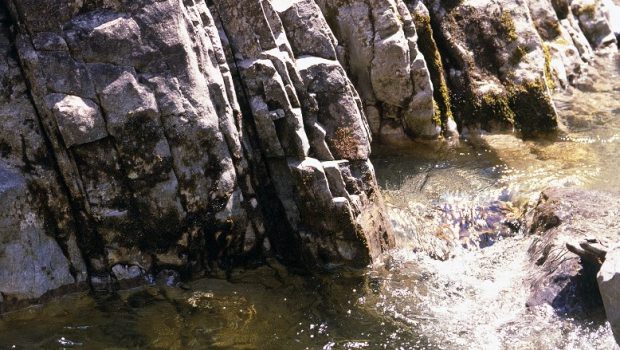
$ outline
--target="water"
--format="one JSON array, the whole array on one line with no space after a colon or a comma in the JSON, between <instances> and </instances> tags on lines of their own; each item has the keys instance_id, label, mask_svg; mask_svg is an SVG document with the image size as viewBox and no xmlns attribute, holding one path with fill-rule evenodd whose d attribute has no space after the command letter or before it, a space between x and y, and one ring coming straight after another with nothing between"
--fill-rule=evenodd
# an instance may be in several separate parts
<instances>
[{"instance_id":1,"label":"water","mask_svg":"<svg viewBox=\"0 0 620 350\"><path fill-rule=\"evenodd\" d=\"M358 272L341 271L310 277L290 274L275 262L257 269L237 272L227 281L209 279L189 283L189 290L152 286L111 296L71 295L47 304L0 316L0 349L152 349L521 349L611 349L615 347L609 326L600 312L584 318L559 315L548 306L526 309L525 267L530 239L522 234L516 220L543 188L550 186L574 186L615 192L620 190L620 162L615 161L620 153L620 61L616 58L599 61L600 74L592 92L556 96L556 103L569 132L559 139L523 141L511 135L480 135L463 138L458 145L438 144L414 144L399 149L376 147L374 162L399 243L399 249L393 252L385 265Z\"/></svg>"}]
</instances>

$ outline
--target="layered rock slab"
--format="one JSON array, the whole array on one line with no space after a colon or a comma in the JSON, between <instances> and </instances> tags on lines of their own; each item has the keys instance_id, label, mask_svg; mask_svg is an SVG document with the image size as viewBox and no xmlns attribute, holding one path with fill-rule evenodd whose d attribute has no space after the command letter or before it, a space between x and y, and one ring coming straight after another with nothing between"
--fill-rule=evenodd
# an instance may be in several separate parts
<instances>
[{"instance_id":1,"label":"layered rock slab","mask_svg":"<svg viewBox=\"0 0 620 350\"><path fill-rule=\"evenodd\" d=\"M358 94L336 56L331 32L314 1L302 1L279 7L263 0L242 5L226 1L215 1L210 10L204 1L71 2L70 1L7 2L15 29L14 45L20 60L8 59L7 99L4 109L19 101L29 111L11 109L3 126L16 124L14 135L3 129L2 160L4 197L14 206L6 210L7 241L20 243L37 236L39 241L32 251L43 253L48 261L25 256L25 249L10 248L9 261L33 260L52 266L50 282L32 290L36 295L25 294L29 281L16 282L14 275L22 273L21 264L11 263L15 271L3 268L17 298L32 299L47 291L86 280L87 273L95 290L108 290L116 286L129 285L161 270L174 269L190 276L199 276L271 254L304 268L337 264L365 266L393 245L389 223L385 219L373 169L369 161L371 135ZM24 116L31 133L20 145L19 141ZM4 53L13 54L13 36L6 35ZM42 239L52 227L56 237ZM48 177L50 183L41 184L38 177ZM3 14L4 28L8 28L9 18ZM33 229L23 225L26 215ZM41 12L51 15L41 21Z\"/></svg>"},{"instance_id":2,"label":"layered rock slab","mask_svg":"<svg viewBox=\"0 0 620 350\"><path fill-rule=\"evenodd\" d=\"M214 46L204 29L200 13L208 11L204 5L180 6L171 2L147 2L129 4L111 3L106 6L90 8L93 4L59 6L60 15L44 23L37 21L39 3L14 3L13 7L22 30L17 37L18 51L46 132L49 136L63 177L73 201L92 240L100 244L84 247L93 272L104 274L117 263L138 265L148 270L154 265L184 267L205 262L190 251L190 246L221 230L241 238L251 225L239 199L242 195L237 182L244 174L241 148L234 113L236 108L230 104L223 76L213 52ZM214 232L203 232L207 222Z\"/></svg>"},{"instance_id":3,"label":"layered rock slab","mask_svg":"<svg viewBox=\"0 0 620 350\"><path fill-rule=\"evenodd\" d=\"M369 161L371 133L366 122L360 98L341 65L336 59L335 41L327 24L313 0L281 2L257 1L250 4L241 4L235 1L216 1L212 8L219 18L225 43L230 43L229 63L239 69L238 86L242 87L243 102L251 115L247 124L256 129L262 157L276 198L285 213L285 227L299 234L292 240L301 255L310 265L335 264L364 265L393 245L390 229L383 212L383 206L376 182L373 168ZM292 244L274 239L275 245Z\"/></svg>"},{"instance_id":4,"label":"layered rock slab","mask_svg":"<svg viewBox=\"0 0 620 350\"><path fill-rule=\"evenodd\" d=\"M528 251L531 259L530 296L528 300L528 306L549 304L562 313L587 311L591 308L601 306L596 277L602 260L578 247L584 247L591 249L589 245L579 244L583 242L595 243L601 247L612 247L620 237L620 225L617 220L620 210L616 197L612 194L601 192L567 188L556 188L543 191L538 203L527 215L526 223L528 232L537 236Z\"/></svg>"},{"instance_id":5,"label":"layered rock slab","mask_svg":"<svg viewBox=\"0 0 620 350\"><path fill-rule=\"evenodd\" d=\"M620 246L615 246L606 253L605 261L602 265L597 277L597 281L605 309L607 318L611 325L613 333L616 339L616 343L620 344Z\"/></svg>"},{"instance_id":6,"label":"layered rock slab","mask_svg":"<svg viewBox=\"0 0 620 350\"><path fill-rule=\"evenodd\" d=\"M453 125L443 124L437 113L433 97L433 86L425 58L418 48L418 38L413 16L404 1L384 0L362 1L352 0L326 1L318 0L319 5L338 41L336 49L340 61L347 70L362 99L371 131L385 142L394 142L409 138L438 138L443 128L454 129Z\"/></svg>"},{"instance_id":7,"label":"layered rock slab","mask_svg":"<svg viewBox=\"0 0 620 350\"><path fill-rule=\"evenodd\" d=\"M457 2L427 1L427 5L430 12L432 25L442 51L442 55L448 71L448 80L453 96L454 108L458 121L462 126L479 127L488 130L503 130L517 128L525 136L555 130L558 126L557 114L549 93L549 77L545 70L546 59L543 43L534 26L526 2L521 0L501 1L466 1Z\"/></svg>"},{"instance_id":8,"label":"layered rock slab","mask_svg":"<svg viewBox=\"0 0 620 350\"><path fill-rule=\"evenodd\" d=\"M0 213L0 310L20 305L23 300L40 300L56 292L84 289L87 276L87 269L78 246L79 228L76 224L70 203L65 193L64 185L58 175L54 159L40 124L37 112L29 96L27 86L19 66L9 29L8 13L0 6L0 126Z\"/></svg>"}]
</instances>

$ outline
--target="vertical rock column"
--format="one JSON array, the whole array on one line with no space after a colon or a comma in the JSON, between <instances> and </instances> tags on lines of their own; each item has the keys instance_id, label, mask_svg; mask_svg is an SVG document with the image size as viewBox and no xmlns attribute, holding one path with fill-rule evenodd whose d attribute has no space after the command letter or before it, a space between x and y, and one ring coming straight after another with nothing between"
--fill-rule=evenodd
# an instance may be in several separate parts
<instances>
[{"instance_id":1,"label":"vertical rock column","mask_svg":"<svg viewBox=\"0 0 620 350\"><path fill-rule=\"evenodd\" d=\"M221 21L223 42L230 43L232 65L237 67L245 101L250 113L249 127L255 128L262 155L278 199L286 214L286 221L282 223L292 230L293 239L305 265L344 264L358 266L366 265L393 244L389 223L384 216L382 200L378 192L373 168L368 159L370 151L370 133L366 124L359 97L336 58L335 41L316 4L310 0L279 2L217 0L212 7ZM286 241L280 237L272 237L276 250L293 258L291 248L277 243Z\"/></svg>"},{"instance_id":2,"label":"vertical rock column","mask_svg":"<svg viewBox=\"0 0 620 350\"><path fill-rule=\"evenodd\" d=\"M339 0L335 1L319 0L317 2L338 40L337 52L341 63L345 66L361 96L372 133L381 137L382 141L395 142L405 138L436 138L441 132L441 118L435 112L433 97L433 86L424 56L418 49L418 38L412 16L404 2L400 0ZM444 129L450 127L444 124Z\"/></svg>"},{"instance_id":3,"label":"vertical rock column","mask_svg":"<svg viewBox=\"0 0 620 350\"><path fill-rule=\"evenodd\" d=\"M101 4L50 0L34 2L12 2L12 11L19 25L18 52L46 133L50 139L59 168L84 231L82 249L89 260L93 281L106 287L110 270L116 279L139 278L141 274L169 267L200 272L214 262L252 250L260 223L260 212L251 207L253 191L246 180L246 166L240 141L239 111L227 72L217 54L219 42L213 43L208 11L204 2L181 4L174 1L137 1L126 3L112 1Z\"/></svg>"},{"instance_id":4,"label":"vertical rock column","mask_svg":"<svg viewBox=\"0 0 620 350\"><path fill-rule=\"evenodd\" d=\"M544 41L543 46L545 57L545 73L552 86L566 88L570 85L575 83L585 71L587 67L587 61L591 59L591 50L585 38L579 43L575 44L572 37L582 33L579 28L570 27L570 22L566 19L568 27L563 26L550 0L538 0L534 1L530 0L528 3L530 14L537 30L542 40ZM582 45L587 48L582 56L577 46ZM572 31L576 33L573 35L569 34Z\"/></svg>"},{"instance_id":5,"label":"vertical rock column","mask_svg":"<svg viewBox=\"0 0 620 350\"><path fill-rule=\"evenodd\" d=\"M36 110L29 96L27 86L18 63L9 28L10 20L5 7L0 4L0 188L0 312L28 300L36 300L51 294L84 287L87 276L86 268L76 241L76 223L63 185L56 171L54 159L41 128Z\"/></svg>"}]
</instances>

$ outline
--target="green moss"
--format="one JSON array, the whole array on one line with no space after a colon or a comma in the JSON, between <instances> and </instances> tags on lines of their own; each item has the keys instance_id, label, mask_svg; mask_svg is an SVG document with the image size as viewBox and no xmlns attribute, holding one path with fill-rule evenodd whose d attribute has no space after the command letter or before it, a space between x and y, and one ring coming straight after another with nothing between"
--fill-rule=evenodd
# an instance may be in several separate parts
<instances>
[{"instance_id":1,"label":"green moss","mask_svg":"<svg viewBox=\"0 0 620 350\"><path fill-rule=\"evenodd\" d=\"M441 111L438 106L438 105L434 98L433 100L434 114L433 118L433 122L437 125L441 126L442 124L441 115Z\"/></svg>"},{"instance_id":2,"label":"green moss","mask_svg":"<svg viewBox=\"0 0 620 350\"><path fill-rule=\"evenodd\" d=\"M510 107L510 95L503 93L490 92L483 95L474 101L474 108L478 121L486 128L494 122L498 122L502 125L514 125L515 118L515 114Z\"/></svg>"},{"instance_id":3,"label":"green moss","mask_svg":"<svg viewBox=\"0 0 620 350\"><path fill-rule=\"evenodd\" d=\"M506 33L507 37L510 42L515 41L517 38L516 28L513 20L510 13L509 12L504 10L500 18L501 23L503 31Z\"/></svg>"},{"instance_id":4,"label":"green moss","mask_svg":"<svg viewBox=\"0 0 620 350\"><path fill-rule=\"evenodd\" d=\"M510 57L510 63L513 65L517 65L527 53L526 49L522 46L518 45L514 51L512 53Z\"/></svg>"},{"instance_id":5,"label":"green moss","mask_svg":"<svg viewBox=\"0 0 620 350\"><path fill-rule=\"evenodd\" d=\"M557 116L544 81L540 79L520 85L508 86L506 92L491 92L471 98L469 106L464 106L464 111L467 113L465 123L479 125L486 130L501 129L507 129L513 126L520 131L524 137L529 137L537 133L553 131L557 126Z\"/></svg>"},{"instance_id":6,"label":"green moss","mask_svg":"<svg viewBox=\"0 0 620 350\"><path fill-rule=\"evenodd\" d=\"M555 89L555 84L553 78L551 66L551 54L548 45L543 43L543 51L545 60L544 73L545 78L548 88L552 90Z\"/></svg>"},{"instance_id":7,"label":"green moss","mask_svg":"<svg viewBox=\"0 0 620 350\"><path fill-rule=\"evenodd\" d=\"M528 137L536 133L552 131L557 127L557 116L543 79L532 81L519 86L512 87L510 106L516 116L515 120L515 124L524 136Z\"/></svg>"},{"instance_id":8,"label":"green moss","mask_svg":"<svg viewBox=\"0 0 620 350\"><path fill-rule=\"evenodd\" d=\"M414 20L419 39L418 40L418 47L420 51L425 58L429 71L434 89L434 98L435 115L434 119L437 125L447 125L447 120L453 119L452 107L449 90L446 82L442 60L439 50L433 37L433 31L431 25L431 20L429 16L424 14L416 13Z\"/></svg>"}]
</instances>

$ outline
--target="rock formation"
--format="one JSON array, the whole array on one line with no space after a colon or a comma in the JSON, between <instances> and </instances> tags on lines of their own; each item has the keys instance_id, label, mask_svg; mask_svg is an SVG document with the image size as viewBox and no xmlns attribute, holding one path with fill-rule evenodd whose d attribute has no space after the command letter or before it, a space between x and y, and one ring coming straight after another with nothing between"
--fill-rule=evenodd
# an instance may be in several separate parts
<instances>
[{"instance_id":1,"label":"rock formation","mask_svg":"<svg viewBox=\"0 0 620 350\"><path fill-rule=\"evenodd\" d=\"M579 82L595 49L616 47L607 7L597 2L533 0L446 1L392 0L249 0L245 1L5 0L0 7L1 42L0 149L0 302L9 305L87 286L103 290L140 281L159 271L175 270L188 277L213 274L272 255L294 267L366 266L394 244L369 156L372 141L393 142L458 136L456 128L518 129L526 136L558 128L557 116L549 94L554 85L562 89Z\"/></svg>"},{"instance_id":2,"label":"rock formation","mask_svg":"<svg viewBox=\"0 0 620 350\"><path fill-rule=\"evenodd\" d=\"M604 251L617 241L620 231L620 225L617 220L620 210L615 196L602 192L565 188L554 188L543 192L537 205L529 212L526 222L527 231L537 236L529 251L531 263L529 307L545 303L552 306L561 313L586 311L590 308L600 306L600 299L596 279L602 262L606 259Z\"/></svg>"},{"instance_id":3,"label":"rock formation","mask_svg":"<svg viewBox=\"0 0 620 350\"><path fill-rule=\"evenodd\" d=\"M617 343L620 344L620 246L616 246L607 252L605 261L602 265L597 277L599 289L604 305L608 321L610 322Z\"/></svg>"}]
</instances>

